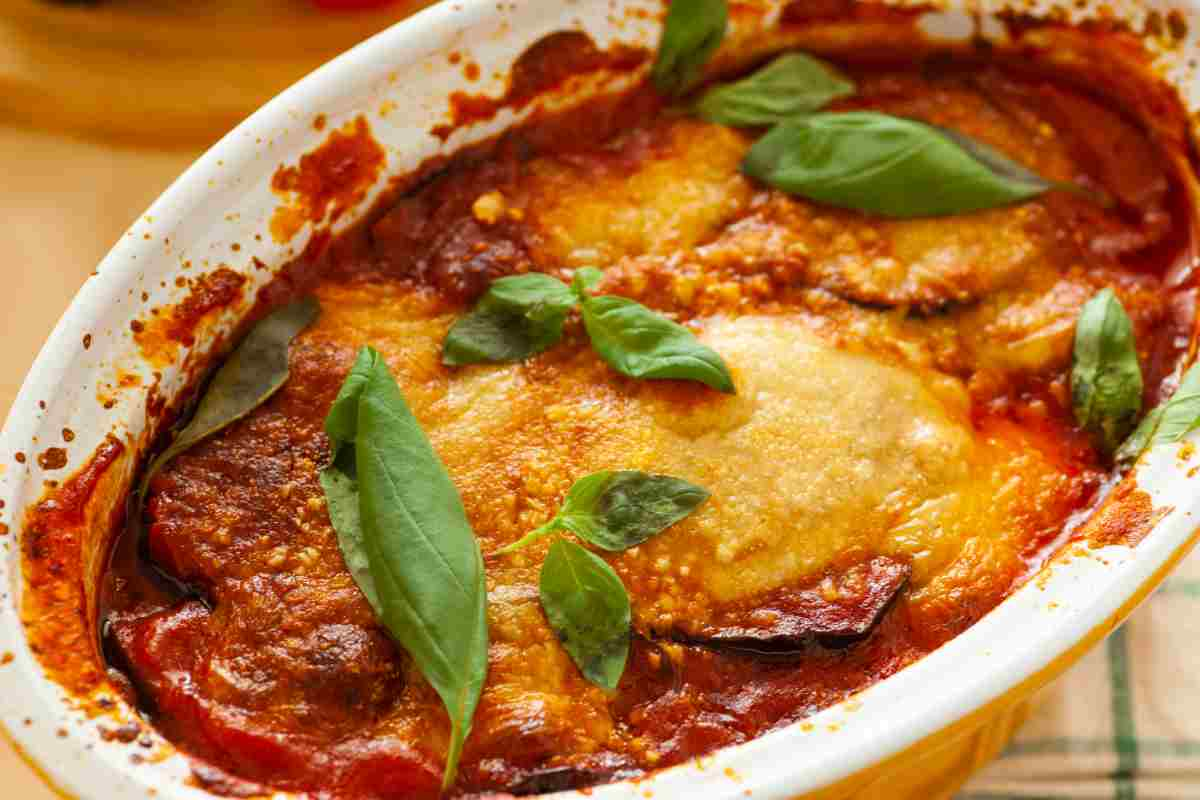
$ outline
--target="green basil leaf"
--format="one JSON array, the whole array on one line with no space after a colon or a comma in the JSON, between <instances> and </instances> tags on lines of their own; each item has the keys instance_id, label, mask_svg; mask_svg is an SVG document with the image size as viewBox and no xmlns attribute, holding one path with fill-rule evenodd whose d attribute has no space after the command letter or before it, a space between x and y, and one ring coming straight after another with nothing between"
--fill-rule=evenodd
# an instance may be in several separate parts
<instances>
[{"instance_id":1,"label":"green basil leaf","mask_svg":"<svg viewBox=\"0 0 1200 800\"><path fill-rule=\"evenodd\" d=\"M362 533L354 442L357 435L359 398L377 364L377 354L369 348L362 348L325 419L325 429L331 443L332 462L318 474L325 496L330 519L338 538L339 546L348 569L378 617L383 611L367 557Z\"/></svg>"},{"instance_id":2,"label":"green basil leaf","mask_svg":"<svg viewBox=\"0 0 1200 800\"><path fill-rule=\"evenodd\" d=\"M998 175L1019 184L1026 184L1032 191L1043 192L1058 187L1062 184L1046 179L991 146L952 129L930 125Z\"/></svg>"},{"instance_id":3,"label":"green basil leaf","mask_svg":"<svg viewBox=\"0 0 1200 800\"><path fill-rule=\"evenodd\" d=\"M1048 186L1044 181L1034 184L1015 176L1000 173L935 128L919 122L870 111L819 113L779 123L751 147L742 163L743 172L784 191L822 203L895 218L912 218L966 213L1025 201L1045 191Z\"/></svg>"},{"instance_id":4,"label":"green basil leaf","mask_svg":"<svg viewBox=\"0 0 1200 800\"><path fill-rule=\"evenodd\" d=\"M558 524L588 542L605 550L618 552L637 545L678 522L691 513L710 496L706 490L682 479L636 471L602 471L581 479L572 486L558 515Z\"/></svg>"},{"instance_id":5,"label":"green basil leaf","mask_svg":"<svg viewBox=\"0 0 1200 800\"><path fill-rule=\"evenodd\" d=\"M352 570L364 561L372 581L362 591L378 604L380 621L411 657L446 705L453 729L443 784L451 786L486 676L488 638L483 560L457 490L412 413L381 356L371 348L364 348L332 411L326 427L339 435L350 430L348 404L357 404L353 444L335 441L335 461L322 477L334 525L351 527L337 529L341 546L352 554L346 559ZM357 530L353 530L354 515L344 511L354 492L348 481L356 479L358 505ZM353 451L354 475L347 473L345 459Z\"/></svg>"},{"instance_id":6,"label":"green basil leaf","mask_svg":"<svg viewBox=\"0 0 1200 800\"><path fill-rule=\"evenodd\" d=\"M594 545L606 550L616 552L638 545L687 516L710 497L708 491L687 481L669 476L629 470L619 471L606 470L590 474L576 481L569 490L561 508L552 520L498 552L502 554L518 550L555 531L565 529Z\"/></svg>"},{"instance_id":7,"label":"green basil leaf","mask_svg":"<svg viewBox=\"0 0 1200 800\"><path fill-rule=\"evenodd\" d=\"M553 543L541 570L540 583L541 604L551 627L574 662L589 681L610 691L615 689L623 673L628 655L631 631L631 610L629 597L619 577L605 561L574 542L559 538Z\"/></svg>"},{"instance_id":8,"label":"green basil leaf","mask_svg":"<svg viewBox=\"0 0 1200 800\"><path fill-rule=\"evenodd\" d=\"M792 53L781 56L753 74L739 81L707 91L693 109L699 116L710 121L731 126L757 126L770 125L799 115L816 111L837 99L853 94L856 88L853 82L825 63L804 53Z\"/></svg>"},{"instance_id":9,"label":"green basil leaf","mask_svg":"<svg viewBox=\"0 0 1200 800\"><path fill-rule=\"evenodd\" d=\"M1071 377L1072 401L1075 417L1081 426L1097 435L1105 452L1113 452L1131 430L1141 408L1143 381L1135 347L1133 324L1112 289L1104 289L1083 306L1076 326Z\"/></svg>"},{"instance_id":10,"label":"green basil leaf","mask_svg":"<svg viewBox=\"0 0 1200 800\"><path fill-rule=\"evenodd\" d=\"M1056 190L1069 192L1086 198L1104 207L1112 207L1115 203L1112 197L1100 190L1091 189L1069 181L1054 181L1045 178L994 148L957 131L932 124L931 126L956 143L968 153L997 174L1018 184L1023 183L1033 190L1040 192Z\"/></svg>"},{"instance_id":11,"label":"green basil leaf","mask_svg":"<svg viewBox=\"0 0 1200 800\"><path fill-rule=\"evenodd\" d=\"M1119 463L1126 463L1134 461L1152 444L1156 432L1161 422L1167 403L1163 403L1149 411L1142 420L1116 451L1113 458Z\"/></svg>"},{"instance_id":12,"label":"green basil leaf","mask_svg":"<svg viewBox=\"0 0 1200 800\"><path fill-rule=\"evenodd\" d=\"M329 517L338 537L339 547L349 571L378 617L383 615L383 610L370 568L363 539L354 448L350 445L343 448L330 465L319 472L319 479L325 495Z\"/></svg>"},{"instance_id":13,"label":"green basil leaf","mask_svg":"<svg viewBox=\"0 0 1200 800\"><path fill-rule=\"evenodd\" d=\"M320 312L320 305L310 295L278 309L255 324L213 376L190 421L174 438L171 444L151 462L144 474L138 492L139 498L144 497L146 489L155 474L176 456L242 418L264 403L283 386L289 375L289 347L293 338L313 321Z\"/></svg>"},{"instance_id":14,"label":"green basil leaf","mask_svg":"<svg viewBox=\"0 0 1200 800\"><path fill-rule=\"evenodd\" d=\"M582 307L585 326L593 347L601 358L620 373L639 379L681 379L701 382L721 392L734 393L735 389L731 376L724 362L717 353L700 343L688 329L627 298L609 295L585 296Z\"/></svg>"},{"instance_id":15,"label":"green basil leaf","mask_svg":"<svg viewBox=\"0 0 1200 800\"><path fill-rule=\"evenodd\" d=\"M1162 416L1155 430L1151 444L1178 442L1186 435L1200 426L1200 367L1193 365L1184 375L1178 388L1164 406Z\"/></svg>"},{"instance_id":16,"label":"green basil leaf","mask_svg":"<svg viewBox=\"0 0 1200 800\"><path fill-rule=\"evenodd\" d=\"M675 96L683 93L700 78L703 68L724 38L728 23L728 6L726 0L672 0L666 18L655 62L651 71L651 78L656 88L664 95Z\"/></svg>"},{"instance_id":17,"label":"green basil leaf","mask_svg":"<svg viewBox=\"0 0 1200 800\"><path fill-rule=\"evenodd\" d=\"M376 366L377 354L369 348L363 348L359 353L347 377L344 381L326 417L325 424L326 433L330 440L336 456L337 451L344 446L352 446L357 434L359 400L362 392Z\"/></svg>"},{"instance_id":18,"label":"green basil leaf","mask_svg":"<svg viewBox=\"0 0 1200 800\"><path fill-rule=\"evenodd\" d=\"M539 272L500 278L492 284L471 313L460 319L450 329L443 346L443 363L449 366L483 363L518 362L547 349L561 339L564 320L577 301L572 289L551 276Z\"/></svg>"},{"instance_id":19,"label":"green basil leaf","mask_svg":"<svg viewBox=\"0 0 1200 800\"><path fill-rule=\"evenodd\" d=\"M1186 435L1200 426L1200 363L1192 365L1183 375L1179 386L1169 399L1152 409L1118 451L1116 457L1118 461L1125 462L1134 460L1148 448L1155 445L1178 442Z\"/></svg>"}]
</instances>

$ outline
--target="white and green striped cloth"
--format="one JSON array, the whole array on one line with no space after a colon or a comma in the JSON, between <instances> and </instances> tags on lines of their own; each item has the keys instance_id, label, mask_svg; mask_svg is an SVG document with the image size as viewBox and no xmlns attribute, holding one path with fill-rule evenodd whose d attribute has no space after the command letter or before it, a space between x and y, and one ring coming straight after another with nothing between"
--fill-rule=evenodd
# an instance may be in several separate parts
<instances>
[{"instance_id":1,"label":"white and green striped cloth","mask_svg":"<svg viewBox=\"0 0 1200 800\"><path fill-rule=\"evenodd\" d=\"M1001 757L969 782L955 800L1175 800L1200 799L1200 554L1198 550L1112 635L1036 698L1032 715Z\"/></svg>"}]
</instances>

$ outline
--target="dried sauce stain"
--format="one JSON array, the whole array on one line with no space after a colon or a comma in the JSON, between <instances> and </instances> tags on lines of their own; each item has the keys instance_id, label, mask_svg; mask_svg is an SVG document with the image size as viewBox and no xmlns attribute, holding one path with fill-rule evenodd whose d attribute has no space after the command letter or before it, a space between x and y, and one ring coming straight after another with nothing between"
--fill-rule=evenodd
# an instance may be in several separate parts
<instances>
[{"instance_id":1,"label":"dried sauce stain","mask_svg":"<svg viewBox=\"0 0 1200 800\"><path fill-rule=\"evenodd\" d=\"M315 150L302 156L297 166L281 166L272 177L272 191L288 200L274 211L270 224L270 232L275 241L282 244L291 240L306 223L319 224L328 218L330 224L364 199L367 192L377 179L386 161L386 153L372 135L366 117L360 116L340 129L333 131L322 145Z\"/></svg>"},{"instance_id":2,"label":"dried sauce stain","mask_svg":"<svg viewBox=\"0 0 1200 800\"><path fill-rule=\"evenodd\" d=\"M56 447L49 447L37 456L37 461L40 467L44 470L56 470L65 467L68 461L67 452L64 448Z\"/></svg>"},{"instance_id":3,"label":"dried sauce stain","mask_svg":"<svg viewBox=\"0 0 1200 800\"><path fill-rule=\"evenodd\" d=\"M1135 546L1150 533L1160 520L1173 509L1169 506L1154 508L1149 494L1138 487L1134 480L1127 478L1118 485L1100 507L1081 528L1079 535L1094 548L1115 545Z\"/></svg>"},{"instance_id":4,"label":"dried sauce stain","mask_svg":"<svg viewBox=\"0 0 1200 800\"><path fill-rule=\"evenodd\" d=\"M4 652L0 657L0 666L6 666L10 664L14 661L14 654L11 652Z\"/></svg>"},{"instance_id":5,"label":"dried sauce stain","mask_svg":"<svg viewBox=\"0 0 1200 800\"><path fill-rule=\"evenodd\" d=\"M82 468L30 510L25 520L22 553L26 585L22 600L21 613L30 647L50 676L81 700L104 683L104 670L95 644L94 621L89 613L85 585L93 569L91 552L85 552L89 506L106 474L126 449L121 441L110 434Z\"/></svg>"},{"instance_id":6,"label":"dried sauce stain","mask_svg":"<svg viewBox=\"0 0 1200 800\"><path fill-rule=\"evenodd\" d=\"M114 741L129 744L137 740L141 734L142 730L138 724L130 722L114 728L113 727L101 726L99 730L100 736L102 740L110 742Z\"/></svg>"},{"instance_id":7,"label":"dried sauce stain","mask_svg":"<svg viewBox=\"0 0 1200 800\"><path fill-rule=\"evenodd\" d=\"M541 95L562 87L570 77L595 71L630 72L640 67L650 58L647 50L620 45L606 51L600 49L587 34L576 31L563 31L550 34L534 43L519 56L509 73L507 89L500 97L454 92L450 98L450 123L432 128L431 133L444 141L458 128L491 119L502 109L520 110ZM465 67L468 80L476 79L471 74L472 63Z\"/></svg>"},{"instance_id":8,"label":"dried sauce stain","mask_svg":"<svg viewBox=\"0 0 1200 800\"><path fill-rule=\"evenodd\" d=\"M195 343L197 330L212 314L235 304L242 298L247 277L223 265L212 272L192 280L190 293L180 302L173 306L155 309L149 319L131 322L135 340L147 361L156 366L164 366L173 362L181 344L190 347ZM140 377L133 383L128 382L128 373L120 373L117 384L124 387L140 384Z\"/></svg>"}]
</instances>

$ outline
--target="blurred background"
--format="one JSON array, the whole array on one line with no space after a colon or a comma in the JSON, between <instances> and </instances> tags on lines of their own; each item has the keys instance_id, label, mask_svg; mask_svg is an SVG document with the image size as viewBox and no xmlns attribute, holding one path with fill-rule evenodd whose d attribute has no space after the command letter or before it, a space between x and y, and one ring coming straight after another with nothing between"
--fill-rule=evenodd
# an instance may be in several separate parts
<instances>
[{"instance_id":1,"label":"blurred background","mask_svg":"<svg viewBox=\"0 0 1200 800\"><path fill-rule=\"evenodd\" d=\"M432 0L17 0L0 0L0 241L8 292L0 304L5 327L0 362L0 414L6 415L30 363L82 282L131 222L208 146L269 98L338 53L426 5ZM1043 694L1012 747L958 795L958 800L1073 800L1080 798L1159 799L1200 798L1200 671L1193 666L1200 634L1200 557L1194 556L1125 626ZM54 796L4 741L0 741L0 799L51 800Z\"/></svg>"}]
</instances>

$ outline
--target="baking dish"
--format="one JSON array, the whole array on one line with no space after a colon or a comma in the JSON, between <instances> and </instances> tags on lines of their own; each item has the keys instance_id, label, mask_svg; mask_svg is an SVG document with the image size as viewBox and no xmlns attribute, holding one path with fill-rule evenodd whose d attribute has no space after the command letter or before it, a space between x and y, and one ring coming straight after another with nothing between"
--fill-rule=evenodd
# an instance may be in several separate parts
<instances>
[{"instance_id":1,"label":"baking dish","mask_svg":"<svg viewBox=\"0 0 1200 800\"><path fill-rule=\"evenodd\" d=\"M193 344L150 354L137 344L138 327L151 309L177 301L188 278L225 264L261 286L317 234L311 225L283 225L272 177L281 164L294 164L343 125L364 116L387 154L386 169L329 227L340 231L364 214L393 176L407 173L425 160L493 135L533 108L504 108L476 125L443 127L454 91L499 94L512 61L534 42L563 29L582 29L603 49L615 44L654 46L662 9L656 3L536 2L516 7L483 3L444 3L358 47L279 97L218 144L139 220L91 278L43 350L10 415L3 437L0 495L4 526L4 624L0 632L0 718L17 743L64 793L78 797L208 796L189 783L190 765L163 741L140 731L130 743L121 725L136 713L109 693L105 703L79 703L48 677L31 651L19 621L23 578L18 539L25 511L41 498L45 485L90 465L96 480L79 520L80 579L87 588L96 582L108 524L117 516L140 452L158 432L147 424L147 406L169 406L250 305L235 305L200 331ZM901 797L944 793L1003 744L1029 694L1068 666L1127 615L1194 543L1195 480L1175 447L1152 452L1134 476L1156 509L1154 528L1133 548L1116 545L1093 551L1077 544L970 630L918 663L850 700L796 725L637 782L593 789L596 796L827 797ZM1116 17L1143 36L1158 69L1192 110L1198 100L1189 62L1193 10L1127 4ZM1038 46L1043 28L1000 24L1003 5L986 8L957 6L921 11L917 24L932 39L996 38L998 46ZM735 6L736 37L778 46L779 5ZM600 72L569 80L541 104L560 107L597 92L615 90L636 76ZM856 24L815 29L827 47L887 39L887 25ZM85 632L60 640L65 649L91 646ZM1101 11L1072 6L1071 18L1085 19ZM96 602L93 590L78 595L87 613ZM1051 53L1069 70L1072 50ZM76 588L63 583L63 603L71 604ZM1038 13L1057 19L1067 13L1046 7ZM105 469L94 469L96 452L106 453ZM1115 53L1107 69L1122 68Z\"/></svg>"}]
</instances>

